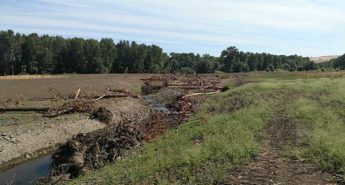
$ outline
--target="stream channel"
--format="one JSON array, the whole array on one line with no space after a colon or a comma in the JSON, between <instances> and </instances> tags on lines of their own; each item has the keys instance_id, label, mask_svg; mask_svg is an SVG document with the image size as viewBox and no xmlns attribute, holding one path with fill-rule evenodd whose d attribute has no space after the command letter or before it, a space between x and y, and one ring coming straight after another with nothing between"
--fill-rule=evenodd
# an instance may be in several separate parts
<instances>
[{"instance_id":1,"label":"stream channel","mask_svg":"<svg viewBox=\"0 0 345 185\"><path fill-rule=\"evenodd\" d=\"M35 180L42 177L48 176L50 172L51 168L51 161L52 163L51 155L47 155L36 159L26 161L11 168L0 172L0 185L26 185L35 184ZM142 100L155 111L160 112L168 113L171 111L162 104L150 96L142 96Z\"/></svg>"}]
</instances>

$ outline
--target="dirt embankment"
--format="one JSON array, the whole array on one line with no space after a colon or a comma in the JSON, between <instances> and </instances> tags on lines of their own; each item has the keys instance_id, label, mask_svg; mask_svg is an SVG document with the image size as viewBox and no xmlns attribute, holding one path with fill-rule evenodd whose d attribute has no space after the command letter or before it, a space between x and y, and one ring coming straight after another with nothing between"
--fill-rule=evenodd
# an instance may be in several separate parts
<instances>
[{"instance_id":1,"label":"dirt embankment","mask_svg":"<svg viewBox=\"0 0 345 185\"><path fill-rule=\"evenodd\" d=\"M106 124L94 119L90 119L90 114L84 113L80 113L60 116L53 118L49 118L43 117L41 113L4 113L1 115L10 118L8 119L1 120L0 135L0 164L1 168L5 168L13 164L33 157L37 154L36 151L46 152L41 149L52 149L56 144L65 142L73 136L80 133L87 133L101 129L107 126ZM142 104L142 103L139 99L123 98L123 99L99 101L100 105L104 107L108 107L113 117L114 124L118 123L125 120L136 120L145 117L149 111L148 107Z\"/></svg>"},{"instance_id":2,"label":"dirt embankment","mask_svg":"<svg viewBox=\"0 0 345 185\"><path fill-rule=\"evenodd\" d=\"M48 78L29 78L7 79L0 79L0 169L4 169L28 159L34 158L36 155L40 155L50 151L59 143L63 143L74 136L80 133L88 133L107 127L106 123L110 121L115 124L123 121L132 120L138 120L146 117L150 109L135 95L140 91L141 79L148 75L75 75L51 76Z\"/></svg>"}]
</instances>

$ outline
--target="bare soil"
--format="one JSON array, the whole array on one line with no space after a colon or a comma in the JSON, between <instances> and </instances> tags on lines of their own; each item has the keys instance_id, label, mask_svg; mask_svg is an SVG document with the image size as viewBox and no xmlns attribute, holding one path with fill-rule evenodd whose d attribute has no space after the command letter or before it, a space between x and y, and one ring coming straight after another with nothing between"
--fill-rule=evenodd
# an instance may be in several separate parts
<instances>
[{"instance_id":1,"label":"bare soil","mask_svg":"<svg viewBox=\"0 0 345 185\"><path fill-rule=\"evenodd\" d=\"M64 115L54 118L44 118L41 113L34 113L6 113L0 114L0 169L30 158L35 157L36 153L35 152L44 149L48 149L56 146L56 144L63 143L65 142L73 136L80 133L88 133L106 127L106 124L100 122L95 120L91 120L89 114L79 114ZM124 120L139 119L146 116L148 109L139 99L125 98L114 100L108 100L99 102L106 107L111 107L110 111L113 113L114 119L113 117L114 123L118 123Z\"/></svg>"},{"instance_id":2,"label":"bare soil","mask_svg":"<svg viewBox=\"0 0 345 185\"><path fill-rule=\"evenodd\" d=\"M147 74L93 74L91 75L64 75L62 78L61 75L55 77L51 75L49 78L17 79L0 79L0 97L9 98L22 97L26 99L35 99L50 98L56 95L68 95L77 91L79 88L83 91L93 91L91 92L102 91L107 88L123 88L139 92L142 83L140 79L149 77L153 75Z\"/></svg>"},{"instance_id":3,"label":"bare soil","mask_svg":"<svg viewBox=\"0 0 345 185\"><path fill-rule=\"evenodd\" d=\"M45 153L54 148L56 144L65 142L73 136L80 133L87 133L104 128L106 125L96 120L90 120L90 114L84 113L77 113L69 115L64 115L53 118L45 118L41 112L20 111L20 112L0 112L0 169L4 169L16 163L32 158L41 153ZM106 89L126 89L135 93L140 93L140 88L142 83L141 78L145 78L149 75L143 74L114 74L110 75L80 75L20 76L0 78L0 107L17 109L46 108L57 107L69 101L60 99L63 97L68 97L80 88L81 94L89 93L102 95ZM128 98L116 98L96 101L99 105L107 108L113 116L114 124L124 120L139 119L146 116L149 109L138 99Z\"/></svg>"},{"instance_id":4,"label":"bare soil","mask_svg":"<svg viewBox=\"0 0 345 185\"><path fill-rule=\"evenodd\" d=\"M268 121L268 123L263 132L263 136L261 146L261 153L249 164L239 168L230 176L229 184L235 185L244 184L289 184L293 185L298 184L312 184L316 185L323 184L336 184L331 182L332 175L322 171L318 170L316 166L299 160L295 157L288 156L288 153L293 151L295 147L303 145L303 141L306 131L302 124L295 121L287 116L285 113L284 107L278 107L276 115Z\"/></svg>"}]
</instances>

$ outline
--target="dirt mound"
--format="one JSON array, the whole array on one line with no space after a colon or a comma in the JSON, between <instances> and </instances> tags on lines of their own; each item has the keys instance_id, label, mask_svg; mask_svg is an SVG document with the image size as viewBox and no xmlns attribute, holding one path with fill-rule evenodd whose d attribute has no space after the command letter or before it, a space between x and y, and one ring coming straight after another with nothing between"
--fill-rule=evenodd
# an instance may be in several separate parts
<instances>
[{"instance_id":1,"label":"dirt mound","mask_svg":"<svg viewBox=\"0 0 345 185\"><path fill-rule=\"evenodd\" d=\"M99 107L96 111L91 114L91 119L96 119L100 121L101 122L109 124L113 122L113 114L107 109L103 107Z\"/></svg>"},{"instance_id":2,"label":"dirt mound","mask_svg":"<svg viewBox=\"0 0 345 185\"><path fill-rule=\"evenodd\" d=\"M186 93L184 90L179 89L175 89L167 87L166 88L162 88L155 96L160 101L165 103L168 107L172 108L171 105L175 103L181 99Z\"/></svg>"},{"instance_id":3,"label":"dirt mound","mask_svg":"<svg viewBox=\"0 0 345 185\"><path fill-rule=\"evenodd\" d=\"M184 119L185 119L184 115L180 114L173 114L157 113L153 113L147 118L142 121L138 124L136 124L136 127L140 132L143 136L143 139L146 141L152 140L154 138L164 133L168 129L176 127L181 124Z\"/></svg>"},{"instance_id":4,"label":"dirt mound","mask_svg":"<svg viewBox=\"0 0 345 185\"><path fill-rule=\"evenodd\" d=\"M134 148L139 145L142 138L140 132L134 127L127 124L121 124L114 127L87 134L80 134L74 137L65 144L60 146L56 153L52 157L53 161L52 166L52 175L68 174L69 178L76 177L84 172L92 169L96 169L104 165L105 163L113 161L122 156L130 149Z\"/></svg>"}]
</instances>

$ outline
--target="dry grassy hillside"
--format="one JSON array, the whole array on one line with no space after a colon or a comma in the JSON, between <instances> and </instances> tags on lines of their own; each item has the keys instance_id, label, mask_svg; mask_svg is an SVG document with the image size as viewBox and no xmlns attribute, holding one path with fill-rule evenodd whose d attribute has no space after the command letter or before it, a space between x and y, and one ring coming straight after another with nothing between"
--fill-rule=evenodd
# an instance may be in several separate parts
<instances>
[{"instance_id":1,"label":"dry grassy hillside","mask_svg":"<svg viewBox=\"0 0 345 185\"><path fill-rule=\"evenodd\" d=\"M311 57L311 61L316 62L314 63L318 63L327 62L331 60L339 57L339 55L330 55L328 56L313 57Z\"/></svg>"}]
</instances>

